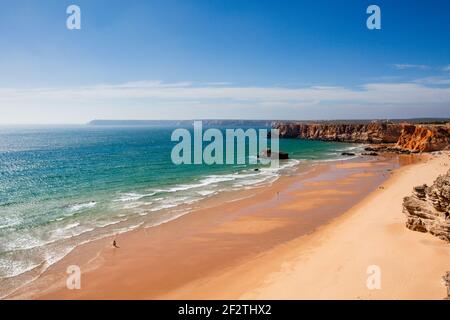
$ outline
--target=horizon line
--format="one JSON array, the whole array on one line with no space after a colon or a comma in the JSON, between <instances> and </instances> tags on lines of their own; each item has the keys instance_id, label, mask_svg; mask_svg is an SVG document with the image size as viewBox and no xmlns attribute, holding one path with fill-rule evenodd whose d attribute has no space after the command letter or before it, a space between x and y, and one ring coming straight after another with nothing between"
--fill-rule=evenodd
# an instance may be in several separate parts
<instances>
[{"instance_id":1,"label":"horizon line","mask_svg":"<svg viewBox=\"0 0 450 320\"><path fill-rule=\"evenodd\" d=\"M431 120L450 121L450 117L423 117L401 118L393 117L395 118L339 118L331 119L333 118L325 119L260 119L248 118L201 118L179 119L95 119L84 122L79 122L75 123L71 122L45 123L30 123L26 122L22 123L0 123L0 126L13 126L34 125L38 126L53 125L91 125L91 123L96 121L115 122L123 121L124 122L143 122L158 121L162 122L179 121L281 121L285 122L308 121L347 121L401 121L424 120Z\"/></svg>"}]
</instances>

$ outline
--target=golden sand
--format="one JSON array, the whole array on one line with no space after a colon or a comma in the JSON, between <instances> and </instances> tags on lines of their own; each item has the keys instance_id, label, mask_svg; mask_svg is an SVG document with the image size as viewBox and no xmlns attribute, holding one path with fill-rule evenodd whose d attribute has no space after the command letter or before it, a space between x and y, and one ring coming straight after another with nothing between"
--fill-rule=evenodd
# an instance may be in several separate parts
<instances>
[{"instance_id":1,"label":"golden sand","mask_svg":"<svg viewBox=\"0 0 450 320\"><path fill-rule=\"evenodd\" d=\"M414 185L432 182L438 174L446 171L450 159L444 154L423 162L407 159L412 164L398 169L394 175L378 173L396 168L399 159L374 160L321 164L306 174L282 178L270 186L249 191L251 197L232 202L217 199L215 204L159 226L126 233L118 236L119 250L111 247L112 238L96 241L79 247L47 271L36 281L15 293L11 298L70 299L160 299L173 298L194 299L243 298L288 299L315 298L338 299L361 299L442 298L445 290L439 278L450 268L450 251L448 245L430 235L410 231L404 227L404 217L401 210L402 198L410 193ZM72 264L80 265L82 270L82 290L67 290L65 286L66 268ZM382 290L369 290L366 285L367 269L371 265L378 265L382 271Z\"/></svg>"}]
</instances>

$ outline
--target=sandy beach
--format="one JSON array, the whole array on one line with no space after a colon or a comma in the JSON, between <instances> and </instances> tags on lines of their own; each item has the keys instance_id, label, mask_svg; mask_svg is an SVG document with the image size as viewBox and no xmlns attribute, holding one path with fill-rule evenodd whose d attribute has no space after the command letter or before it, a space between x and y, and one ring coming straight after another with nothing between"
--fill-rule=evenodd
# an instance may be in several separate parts
<instances>
[{"instance_id":1,"label":"sandy beach","mask_svg":"<svg viewBox=\"0 0 450 320\"><path fill-rule=\"evenodd\" d=\"M447 292L440 277L450 269L450 248L448 244L430 235L411 231L405 227L405 218L402 212L402 199L411 193L413 186L432 182L438 175L447 171L450 163L447 152L440 155L361 157L354 160L320 163L287 177L283 177L270 186L241 192L240 197L233 200L227 197L216 199L206 207L159 226L129 232L116 237L120 249L112 248L112 237L80 246L61 261L47 270L40 278L12 294L7 298L73 299L346 299L442 299ZM66 270L69 265L79 265L82 271L81 290L68 290L65 286ZM368 266L378 266L381 271L381 289L369 290L366 285Z\"/></svg>"},{"instance_id":2,"label":"sandy beach","mask_svg":"<svg viewBox=\"0 0 450 320\"><path fill-rule=\"evenodd\" d=\"M446 172L449 167L448 154L429 158L425 162L400 168L383 184L383 188L375 191L346 213L312 234L295 240L240 268L220 277L202 284L208 287L239 283L242 293L238 298L247 299L443 299L446 295L446 289L441 278L450 268L450 245L430 235L411 231L404 227L405 218L401 213L402 198L410 193L411 186L432 182L438 175ZM366 283L368 277L367 268L372 265L380 266L381 275L381 289L368 290ZM241 281L231 281L239 273Z\"/></svg>"}]
</instances>

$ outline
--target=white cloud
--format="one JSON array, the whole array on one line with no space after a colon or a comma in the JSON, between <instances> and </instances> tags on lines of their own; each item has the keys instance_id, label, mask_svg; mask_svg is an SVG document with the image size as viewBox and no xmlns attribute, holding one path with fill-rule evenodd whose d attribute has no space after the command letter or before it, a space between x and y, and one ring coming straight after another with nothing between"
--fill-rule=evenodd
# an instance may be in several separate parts
<instances>
[{"instance_id":1,"label":"white cloud","mask_svg":"<svg viewBox=\"0 0 450 320\"><path fill-rule=\"evenodd\" d=\"M426 65L414 64L393 64L393 66L394 68L399 70L412 69L427 69L430 67Z\"/></svg>"},{"instance_id":2,"label":"white cloud","mask_svg":"<svg viewBox=\"0 0 450 320\"><path fill-rule=\"evenodd\" d=\"M450 85L450 78L440 77L424 77L426 78L421 78L414 81L414 82L419 83L427 84L444 85Z\"/></svg>"},{"instance_id":3,"label":"white cloud","mask_svg":"<svg viewBox=\"0 0 450 320\"><path fill-rule=\"evenodd\" d=\"M246 86L206 84L188 82L166 83L159 81L141 81L118 84L103 84L83 87L61 88L36 88L32 89L12 88L0 88L0 123L34 122L45 123L82 122L97 118L155 118L174 119L194 117L217 117L234 118L244 116L248 118L291 118L299 109L303 112L319 112L317 118L325 115L321 110L328 109L326 117L332 117L345 109L348 117L363 109L374 114L386 114L387 110L411 110L411 106L424 106L420 109L427 115L433 107L436 114L446 114L450 106L450 84L448 78L429 78L418 79L413 82L371 82L356 87L328 86L291 87L273 86Z\"/></svg>"},{"instance_id":4,"label":"white cloud","mask_svg":"<svg viewBox=\"0 0 450 320\"><path fill-rule=\"evenodd\" d=\"M251 87L204 85L196 85L190 82L166 83L159 81L143 81L109 85L105 84L86 87L64 88L48 88L22 89L0 88L0 107L13 102L21 105L54 102L63 103L89 102L94 105L98 101L129 101L133 100L144 101L168 101L185 103L190 101L213 102L219 100L235 101L260 104L287 102L304 104L335 101L341 102L376 103L450 103L450 87L432 87L427 84L448 84L449 79L433 78L418 79L415 83L408 82L402 83L368 83L355 88L348 88L337 86L316 86L296 88L278 87L265 87L255 86Z\"/></svg>"},{"instance_id":5,"label":"white cloud","mask_svg":"<svg viewBox=\"0 0 450 320\"><path fill-rule=\"evenodd\" d=\"M450 71L450 65L449 65L445 67L444 66L443 71Z\"/></svg>"}]
</instances>

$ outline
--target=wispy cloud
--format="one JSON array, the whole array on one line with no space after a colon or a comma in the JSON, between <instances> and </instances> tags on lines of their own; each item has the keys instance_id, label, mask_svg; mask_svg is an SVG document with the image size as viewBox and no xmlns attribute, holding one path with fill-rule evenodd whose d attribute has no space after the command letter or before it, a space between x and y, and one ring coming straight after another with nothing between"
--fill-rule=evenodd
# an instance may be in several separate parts
<instances>
[{"instance_id":1,"label":"wispy cloud","mask_svg":"<svg viewBox=\"0 0 450 320\"><path fill-rule=\"evenodd\" d=\"M450 104L450 85L448 78L429 78L417 79L415 82L390 82L368 83L353 88L338 86L313 86L296 88L273 86L269 87L255 86L237 86L208 84L196 84L192 82L165 83L161 81L142 81L119 84L104 84L86 87L66 88L48 88L22 89L0 88L0 108L11 107L49 105L95 105L100 102L105 103L126 105L130 104L151 106L166 103L174 105L186 105L207 104L220 106L225 102L229 104L244 104L256 106L281 105L303 106L332 103L385 104L415 104L419 103L428 104L439 103ZM436 84L442 85L436 88Z\"/></svg>"},{"instance_id":2,"label":"wispy cloud","mask_svg":"<svg viewBox=\"0 0 450 320\"><path fill-rule=\"evenodd\" d=\"M419 83L425 84L444 85L450 85L450 78L434 76L435 77L427 77L414 80L414 82Z\"/></svg>"},{"instance_id":3,"label":"wispy cloud","mask_svg":"<svg viewBox=\"0 0 450 320\"><path fill-rule=\"evenodd\" d=\"M413 69L422 69L422 70L430 68L429 67L429 66L421 64L395 64L391 65L396 69L398 70Z\"/></svg>"},{"instance_id":4,"label":"wispy cloud","mask_svg":"<svg viewBox=\"0 0 450 320\"><path fill-rule=\"evenodd\" d=\"M444 71L450 71L450 65L447 66L442 69Z\"/></svg>"}]
</instances>

